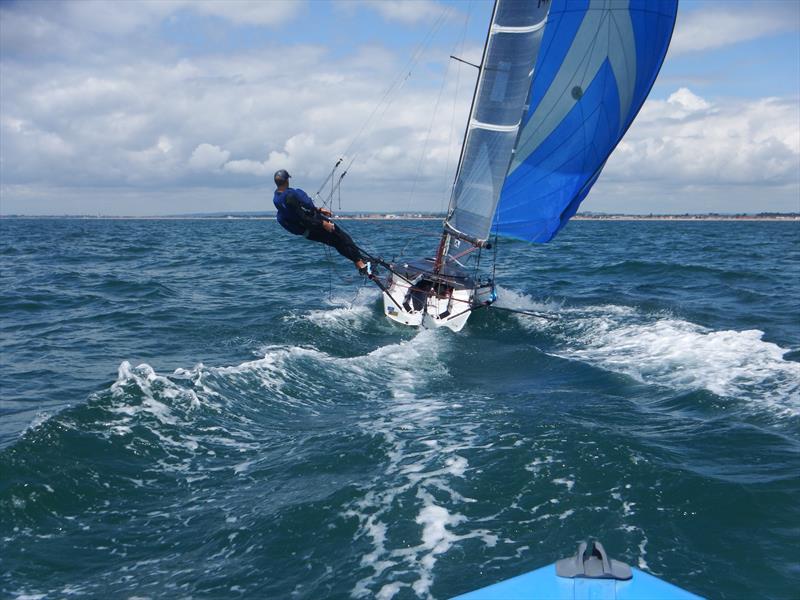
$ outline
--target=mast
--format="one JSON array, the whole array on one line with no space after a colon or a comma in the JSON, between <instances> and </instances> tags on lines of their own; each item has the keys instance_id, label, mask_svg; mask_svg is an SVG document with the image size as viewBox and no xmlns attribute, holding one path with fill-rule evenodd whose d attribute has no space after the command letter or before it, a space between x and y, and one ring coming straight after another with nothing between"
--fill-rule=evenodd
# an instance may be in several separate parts
<instances>
[{"instance_id":1,"label":"mast","mask_svg":"<svg viewBox=\"0 0 800 600\"><path fill-rule=\"evenodd\" d=\"M462 167L466 145L466 141L469 134L470 125L474 112L479 89L482 79L484 66L493 24L497 11L499 0L494 0L493 9L486 35L481 61L478 67L478 74L474 87L470 110L466 124L460 152L459 160L455 174L450 199L448 205L448 212L443 223L443 232L435 258L434 265L434 273L438 273L442 267L443 258L448 248L451 235L447 229L446 223L451 211L455 189L455 185Z\"/></svg>"}]
</instances>

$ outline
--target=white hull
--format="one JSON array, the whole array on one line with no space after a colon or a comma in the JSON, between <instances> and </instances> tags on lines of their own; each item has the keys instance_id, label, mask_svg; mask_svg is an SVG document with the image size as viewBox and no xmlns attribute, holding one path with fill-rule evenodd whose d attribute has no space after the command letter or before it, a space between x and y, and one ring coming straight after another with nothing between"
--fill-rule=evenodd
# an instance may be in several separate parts
<instances>
[{"instance_id":1,"label":"white hull","mask_svg":"<svg viewBox=\"0 0 800 600\"><path fill-rule=\"evenodd\" d=\"M445 327L455 332L460 331L466 323L473 309L484 304L484 300L488 300L493 288L490 284L474 287L449 286L445 284L434 285L431 279L432 275L422 272L400 274L395 272L391 276L384 289L383 298L385 315L391 320L400 324L431 329Z\"/></svg>"}]
</instances>

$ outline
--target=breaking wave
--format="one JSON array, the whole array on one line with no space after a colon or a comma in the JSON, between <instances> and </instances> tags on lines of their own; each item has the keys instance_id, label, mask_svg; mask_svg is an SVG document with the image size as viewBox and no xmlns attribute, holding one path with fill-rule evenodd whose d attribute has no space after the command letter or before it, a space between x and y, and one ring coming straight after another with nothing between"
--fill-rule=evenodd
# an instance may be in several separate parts
<instances>
[{"instance_id":1,"label":"breaking wave","mask_svg":"<svg viewBox=\"0 0 800 600\"><path fill-rule=\"evenodd\" d=\"M643 383L660 385L683 391L703 389L723 397L739 398L767 408L779 415L794 417L800 415L800 363L783 358L791 351L763 339L764 332L757 330L734 331L730 330L717 331L675 317L667 312L650 313L633 307L614 305L571 307L535 301L528 296L509 290L501 290L500 300L509 308L541 311L560 318L556 321L524 316L515 317L528 329L545 331L553 335L557 341L551 353L561 357L585 362L610 371L623 374Z\"/></svg>"}]
</instances>

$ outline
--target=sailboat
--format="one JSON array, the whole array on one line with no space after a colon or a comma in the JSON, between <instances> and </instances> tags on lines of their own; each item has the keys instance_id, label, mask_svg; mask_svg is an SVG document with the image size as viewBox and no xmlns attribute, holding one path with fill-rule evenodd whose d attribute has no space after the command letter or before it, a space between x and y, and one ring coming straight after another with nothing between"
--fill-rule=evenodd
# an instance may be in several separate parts
<instances>
[{"instance_id":1,"label":"sailboat","mask_svg":"<svg viewBox=\"0 0 800 600\"><path fill-rule=\"evenodd\" d=\"M492 305L496 298L494 277L481 271L481 256L493 249L489 263L494 264L497 238L510 237L534 243L550 242L567 223L597 180L607 160L632 123L651 90L669 47L677 13L677 0L495 0L475 88L457 170L438 248L433 256L415 260L401 259L388 264L388 278L375 280L383 292L385 316L401 324L460 331L474 310Z\"/></svg>"}]
</instances>

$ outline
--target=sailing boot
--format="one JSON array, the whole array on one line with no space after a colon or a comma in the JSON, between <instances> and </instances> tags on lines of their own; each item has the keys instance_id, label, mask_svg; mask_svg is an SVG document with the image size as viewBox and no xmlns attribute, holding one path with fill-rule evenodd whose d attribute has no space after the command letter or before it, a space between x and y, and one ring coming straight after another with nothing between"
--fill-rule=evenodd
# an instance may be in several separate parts
<instances>
[{"instance_id":1,"label":"sailing boot","mask_svg":"<svg viewBox=\"0 0 800 600\"><path fill-rule=\"evenodd\" d=\"M367 261L363 267L359 268L359 273L363 276L365 276L372 280L373 276L371 261Z\"/></svg>"}]
</instances>

